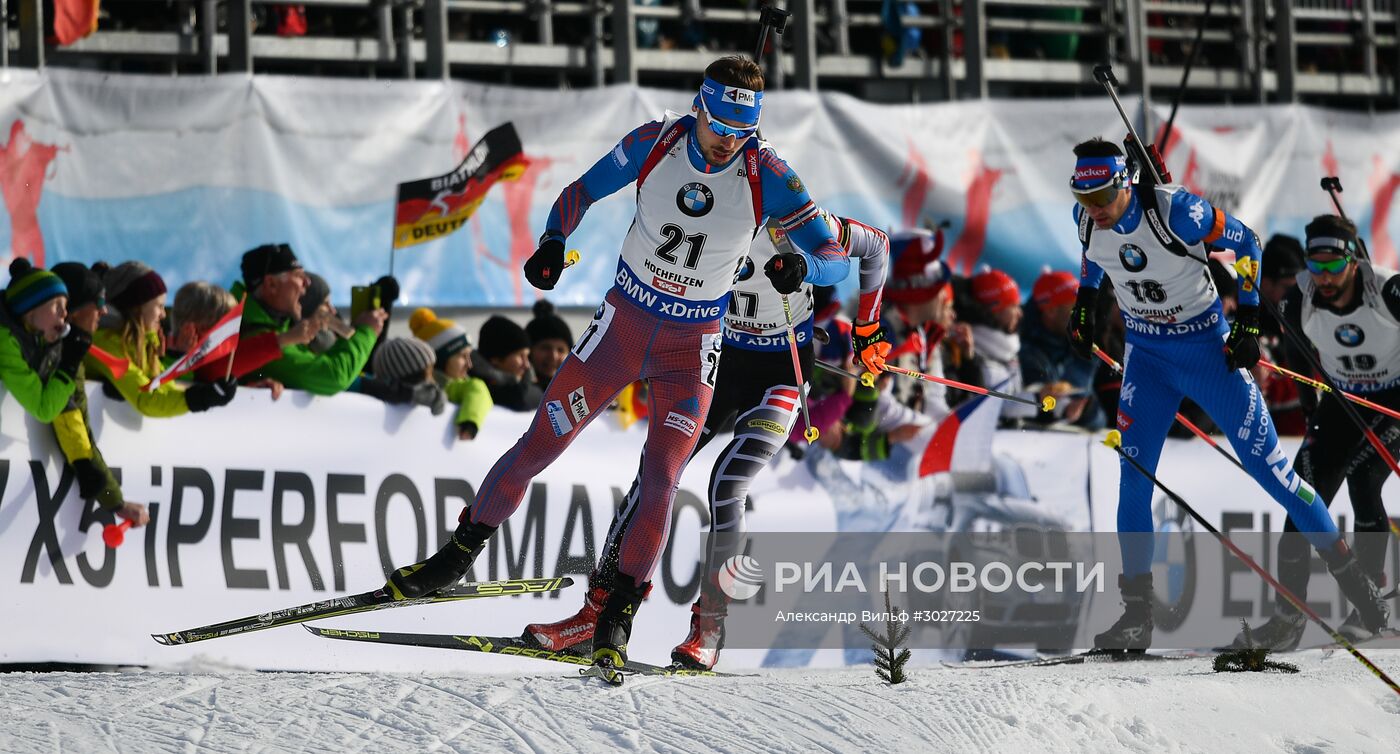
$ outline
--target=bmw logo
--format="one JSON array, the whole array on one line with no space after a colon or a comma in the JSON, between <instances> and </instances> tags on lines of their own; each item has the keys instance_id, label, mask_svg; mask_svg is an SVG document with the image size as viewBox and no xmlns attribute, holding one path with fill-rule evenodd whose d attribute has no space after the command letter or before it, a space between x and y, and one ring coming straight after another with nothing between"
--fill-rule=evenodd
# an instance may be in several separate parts
<instances>
[{"instance_id":1,"label":"bmw logo","mask_svg":"<svg viewBox=\"0 0 1400 754\"><path fill-rule=\"evenodd\" d=\"M746 281L750 279L754 273L755 267L752 258L748 256L744 256L740 261L736 270L735 282Z\"/></svg>"},{"instance_id":2,"label":"bmw logo","mask_svg":"<svg viewBox=\"0 0 1400 754\"><path fill-rule=\"evenodd\" d=\"M1119 252L1120 260L1124 268L1131 272L1141 272L1147 265L1147 258L1143 250L1139 247L1133 244L1126 244L1121 247Z\"/></svg>"},{"instance_id":3,"label":"bmw logo","mask_svg":"<svg viewBox=\"0 0 1400 754\"><path fill-rule=\"evenodd\" d=\"M676 200L678 209L684 214L690 217L701 217L707 214L713 207L714 198L710 189L702 183L692 182L680 187Z\"/></svg>"},{"instance_id":4,"label":"bmw logo","mask_svg":"<svg viewBox=\"0 0 1400 754\"><path fill-rule=\"evenodd\" d=\"M1365 338L1364 331L1356 325L1348 323L1337 326L1334 335L1337 342L1342 345L1348 347L1354 347L1359 346L1363 343Z\"/></svg>"}]
</instances>

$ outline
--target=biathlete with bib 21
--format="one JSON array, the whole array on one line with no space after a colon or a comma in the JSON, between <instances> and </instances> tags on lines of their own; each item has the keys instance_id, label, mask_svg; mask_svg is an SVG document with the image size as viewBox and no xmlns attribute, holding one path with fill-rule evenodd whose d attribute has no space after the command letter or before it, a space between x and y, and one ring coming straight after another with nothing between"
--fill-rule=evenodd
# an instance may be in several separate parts
<instances>
[{"instance_id":1,"label":"biathlete with bib 21","mask_svg":"<svg viewBox=\"0 0 1400 754\"><path fill-rule=\"evenodd\" d=\"M624 387L640 378L650 381L650 424L641 463L637 510L618 551L618 577L594 626L593 663L605 669L622 667L635 613L650 589L650 578L665 542L679 477L700 435L712 398L721 347L720 325L738 272L756 233L770 216L789 229L796 247L783 272L820 286L845 278L850 260L807 193L801 180L757 134L765 79L756 62L733 55L711 63L690 115L672 114L634 129L557 198L536 252L525 264L526 279L538 289L552 290L565 266L565 241L593 203L636 182L636 216L624 240L613 287L547 389L530 428L487 474L449 543L425 561L392 573L385 589L401 600L426 595L452 584L467 571L497 527L517 509L531 480L555 460Z\"/></svg>"}]
</instances>

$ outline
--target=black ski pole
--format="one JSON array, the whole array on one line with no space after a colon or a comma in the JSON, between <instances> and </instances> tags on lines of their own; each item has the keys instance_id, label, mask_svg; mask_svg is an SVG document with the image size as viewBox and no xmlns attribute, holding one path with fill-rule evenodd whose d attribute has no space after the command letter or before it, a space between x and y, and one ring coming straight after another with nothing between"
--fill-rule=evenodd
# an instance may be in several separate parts
<instances>
[{"instance_id":1,"label":"black ski pole","mask_svg":"<svg viewBox=\"0 0 1400 754\"><path fill-rule=\"evenodd\" d=\"M1321 186L1329 195L1340 217L1349 220L1337 196L1343 192L1339 178L1335 176L1329 176L1321 179ZM1358 232L1358 242L1364 257L1367 261L1371 260L1368 247Z\"/></svg>"},{"instance_id":2,"label":"black ski pole","mask_svg":"<svg viewBox=\"0 0 1400 754\"><path fill-rule=\"evenodd\" d=\"M1213 0L1206 0L1203 13L1199 24L1192 48L1185 65L1180 83L1169 114L1158 149L1164 155L1173 132L1173 124L1180 104L1184 94L1191 71L1203 45L1203 39Z\"/></svg>"},{"instance_id":3,"label":"black ski pole","mask_svg":"<svg viewBox=\"0 0 1400 754\"><path fill-rule=\"evenodd\" d=\"M1333 628L1293 592L1276 580L1270 573L1244 552L1177 494L1165 486L1155 475L1148 471L1134 458L1121 448L1121 432L1112 429L1102 443L1115 451L1119 456L1150 481L1197 522L1205 528L1236 557L1257 574L1281 596L1321 628L1334 640L1398 694L1400 694L1400 686L1356 648L1352 642Z\"/></svg>"},{"instance_id":4,"label":"black ski pole","mask_svg":"<svg viewBox=\"0 0 1400 754\"><path fill-rule=\"evenodd\" d=\"M760 10L760 34L754 55L755 62L762 64L763 53L769 37L770 31L780 36L784 33L790 15L788 11L769 5L763 5Z\"/></svg>"}]
</instances>

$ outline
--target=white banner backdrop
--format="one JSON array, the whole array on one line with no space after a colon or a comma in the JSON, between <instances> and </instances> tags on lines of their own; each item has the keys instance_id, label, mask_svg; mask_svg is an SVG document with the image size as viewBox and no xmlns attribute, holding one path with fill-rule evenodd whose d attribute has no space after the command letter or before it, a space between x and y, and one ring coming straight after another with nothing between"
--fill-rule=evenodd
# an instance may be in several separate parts
<instances>
[{"instance_id":1,"label":"white banner backdrop","mask_svg":"<svg viewBox=\"0 0 1400 754\"><path fill-rule=\"evenodd\" d=\"M151 504L154 522L113 551L103 547L99 518L78 499L70 475L62 472L50 429L31 420L7 394L0 407L0 663L47 661L164 666L230 665L266 669L421 671L550 670L539 662L419 649L369 646L321 640L294 626L178 647L155 645L150 635L378 587L388 570L436 551L492 463L522 432L530 416L496 410L475 442L454 442L448 419L354 395L321 398L290 391L274 404L264 391L244 389L229 408L171 419L146 419L93 389L90 407L105 456L120 473L127 498ZM908 480L910 453L883 465L836 461L820 450L799 461L784 453L754 487L751 531L881 531L937 529L949 506L979 505L993 516L1032 517L1056 528L1112 530L1117 473L1114 455L1086 434L1000 432L990 462L996 493L970 501L957 491L969 477ZM607 417L536 480L518 511L474 568L477 579L574 574L577 584L558 596L498 598L353 616L326 623L345 628L515 635L529 622L558 619L582 604L584 577L602 543L614 506L629 486L644 430L624 431ZM670 544L654 577L654 590L638 619L631 652L640 660L664 663L688 629L689 604L696 594L699 534L709 519L703 493L718 442L689 468L678 495ZM1171 441L1160 475L1213 521L1237 528L1281 528L1283 516L1257 488L1201 442ZM732 651L724 655L730 668L774 663L763 651ZM841 662L839 653L818 653L802 662Z\"/></svg>"},{"instance_id":2,"label":"white banner backdrop","mask_svg":"<svg viewBox=\"0 0 1400 754\"><path fill-rule=\"evenodd\" d=\"M53 262L140 259L162 271L173 288L192 278L231 283L242 251L264 242L290 242L309 268L328 277L337 300L387 270L396 183L444 173L490 128L511 120L532 164L520 180L496 187L468 227L445 239L402 252L396 264L408 304L520 305L536 298L520 274L557 195L635 126L690 106L693 92L614 87L569 92L451 83L236 76L208 77L126 76L48 69L41 75L15 70L0 87L0 181L6 212L0 219L0 249ZM1078 252L1066 186L1073 162L1071 145L1094 135L1119 140L1124 130L1107 99L999 100L917 105L875 105L841 95L775 90L765 101L765 134L802 177L819 204L883 228L900 229L949 219L947 258L963 273L982 261L1008 270L1027 288L1043 266L1077 270ZM1310 217L1332 209L1318 179L1335 173L1344 181L1347 212L1361 225L1378 262L1395 266L1400 214L1389 211L1400 180L1400 114L1369 115L1295 106L1184 107L1166 157L1178 181L1239 215L1266 239L1272 232L1300 233ZM632 218L633 194L627 189L595 205L570 241L584 256L551 296L559 303L593 306L611 283L619 243Z\"/></svg>"}]
</instances>

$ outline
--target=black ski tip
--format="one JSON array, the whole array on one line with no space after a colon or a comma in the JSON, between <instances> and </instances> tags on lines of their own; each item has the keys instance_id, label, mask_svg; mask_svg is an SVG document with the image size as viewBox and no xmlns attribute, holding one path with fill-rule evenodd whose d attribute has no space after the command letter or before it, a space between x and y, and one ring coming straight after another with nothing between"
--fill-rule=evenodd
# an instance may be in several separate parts
<instances>
[{"instance_id":1,"label":"black ski tip","mask_svg":"<svg viewBox=\"0 0 1400 754\"><path fill-rule=\"evenodd\" d=\"M182 643L176 640L176 634L151 634L151 637L155 642L164 646L171 646Z\"/></svg>"}]
</instances>

